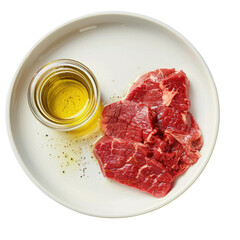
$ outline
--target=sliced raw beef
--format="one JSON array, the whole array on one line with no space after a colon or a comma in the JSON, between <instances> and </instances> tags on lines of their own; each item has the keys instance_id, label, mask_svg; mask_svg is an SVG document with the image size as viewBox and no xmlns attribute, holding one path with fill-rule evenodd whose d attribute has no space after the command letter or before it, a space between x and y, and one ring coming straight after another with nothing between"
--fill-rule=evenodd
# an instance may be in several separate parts
<instances>
[{"instance_id":1,"label":"sliced raw beef","mask_svg":"<svg viewBox=\"0 0 240 240\"><path fill-rule=\"evenodd\" d=\"M190 112L186 114L181 112L173 107L169 108L163 107L159 107L156 112L158 113L157 116L157 122L159 130L162 133L167 133L171 135L182 144L193 142L195 142L195 145L199 145L195 148L200 149L202 144L199 140L200 136L201 138L201 133L198 125L195 121Z\"/></svg>"},{"instance_id":2,"label":"sliced raw beef","mask_svg":"<svg viewBox=\"0 0 240 240\"><path fill-rule=\"evenodd\" d=\"M191 114L191 113L188 112L186 116L186 119L185 126L178 127L180 126L178 125L169 124L172 122L170 122L165 131L165 133L168 133L174 137L179 143L184 144L188 144L197 141L201 136L201 132L198 125L195 121ZM201 148L199 145L198 148L200 147Z\"/></svg>"},{"instance_id":3,"label":"sliced raw beef","mask_svg":"<svg viewBox=\"0 0 240 240\"><path fill-rule=\"evenodd\" d=\"M156 107L157 119L158 127L161 133L163 133L167 130L180 130L185 132L187 129L187 115L184 113L173 107L169 107L161 106L157 108Z\"/></svg>"},{"instance_id":4,"label":"sliced raw beef","mask_svg":"<svg viewBox=\"0 0 240 240\"><path fill-rule=\"evenodd\" d=\"M173 145L174 142L175 144L175 140L173 138L173 142L171 145L166 142L167 141L162 140L159 136L155 135L156 136L152 136L150 140L147 142L145 141L146 144L152 149L153 153L153 158L164 165L168 171L170 171L175 168L179 161L179 150L177 151L172 151Z\"/></svg>"},{"instance_id":5,"label":"sliced raw beef","mask_svg":"<svg viewBox=\"0 0 240 240\"><path fill-rule=\"evenodd\" d=\"M184 162L180 161L179 161L178 165L172 170L173 173L175 177L176 177L186 172L190 166L191 165Z\"/></svg>"},{"instance_id":6,"label":"sliced raw beef","mask_svg":"<svg viewBox=\"0 0 240 240\"><path fill-rule=\"evenodd\" d=\"M123 139L130 139L138 142L142 142L148 137L150 133L154 132L155 134L154 128L155 114L145 105L132 102L126 100L124 101L119 101L111 104L105 107L102 114L102 120L101 125L103 130L107 136L111 136Z\"/></svg>"},{"instance_id":7,"label":"sliced raw beef","mask_svg":"<svg viewBox=\"0 0 240 240\"><path fill-rule=\"evenodd\" d=\"M147 73L143 75L138 79L136 83L134 83L125 99L134 102L141 103L141 102L147 105L151 108L154 108L158 106L163 104L162 96L163 94L159 84L161 80L165 78L167 76L175 72L175 69L156 69L158 70Z\"/></svg>"},{"instance_id":8,"label":"sliced raw beef","mask_svg":"<svg viewBox=\"0 0 240 240\"><path fill-rule=\"evenodd\" d=\"M179 170L179 165L183 165L185 166L184 168L186 171L188 167L196 161L196 159L194 158L190 158L193 156L189 156L188 151L186 151L186 150L182 144L181 144L175 139L170 135L169 134L168 138L172 137L171 144L169 144L169 153L170 153L174 154L172 158L164 159L163 163L166 167L167 169L173 173L173 175L178 175L183 173L184 172L182 168L180 169ZM178 169L178 171L176 174L176 170ZM164 135L167 136L167 134Z\"/></svg>"},{"instance_id":9,"label":"sliced raw beef","mask_svg":"<svg viewBox=\"0 0 240 240\"><path fill-rule=\"evenodd\" d=\"M194 163L196 159L187 151L186 150L183 145L178 142L173 136L166 134L164 134L161 138L156 135L151 138L151 140L146 143L152 150L154 159L160 162L165 166L167 170L171 172L175 175L174 172L180 162L190 165ZM178 176L180 173L179 171Z\"/></svg>"},{"instance_id":10,"label":"sliced raw beef","mask_svg":"<svg viewBox=\"0 0 240 240\"><path fill-rule=\"evenodd\" d=\"M186 75L183 71L180 71L175 73L168 76L160 82L160 87L162 91L163 95L162 94L163 105L169 107L174 107L182 112L187 113L189 109L190 103L189 98L188 100L189 88L189 81Z\"/></svg>"},{"instance_id":11,"label":"sliced raw beef","mask_svg":"<svg viewBox=\"0 0 240 240\"><path fill-rule=\"evenodd\" d=\"M202 145L202 140L201 133L199 127L190 113L188 111L186 118L186 130L177 129L170 126L169 125L165 131L166 136L168 134L174 137L181 145L185 151L185 153L188 158L188 163L191 164L195 163L200 157L201 156L199 150L201 149Z\"/></svg>"},{"instance_id":12,"label":"sliced raw beef","mask_svg":"<svg viewBox=\"0 0 240 240\"><path fill-rule=\"evenodd\" d=\"M135 84L131 88L128 95L127 94L126 100L133 101L139 103L143 103L150 107L150 108L154 110L160 106L170 107L174 107L185 113L188 111L190 104L188 97L189 85L189 81L186 75L183 71L176 72L175 69L158 69L158 70L145 74L139 78Z\"/></svg>"},{"instance_id":13,"label":"sliced raw beef","mask_svg":"<svg viewBox=\"0 0 240 240\"><path fill-rule=\"evenodd\" d=\"M202 139L200 130L197 124L192 116L189 112L186 114L178 110L173 107L159 107L157 110L158 114L157 117L158 121L158 125L160 132L166 135L170 135L176 139L178 143L180 143L186 154L189 158L187 163L195 163L199 159L200 155L199 151L202 146Z\"/></svg>"},{"instance_id":14,"label":"sliced raw beef","mask_svg":"<svg viewBox=\"0 0 240 240\"><path fill-rule=\"evenodd\" d=\"M149 193L156 197L162 197L166 195L171 189L173 184L174 177L167 171L164 165L156 161L152 156L152 152L150 148L146 145L128 140L118 139L110 137L105 136L99 140L95 147L94 152L98 160L101 167L102 171L105 176L118 182L141 190Z\"/></svg>"},{"instance_id":15,"label":"sliced raw beef","mask_svg":"<svg viewBox=\"0 0 240 240\"><path fill-rule=\"evenodd\" d=\"M188 112L190 104L188 97L189 85L189 81L186 75L183 71L176 72L175 69L159 69L145 74L139 78L137 82L133 85L125 99L106 106L103 111L101 126L106 135L98 141L95 146L94 153L100 165L103 175L116 181L149 193L156 197L164 197L171 189L175 178L183 173L200 158L200 151L203 144L200 130L192 115Z\"/></svg>"}]
</instances>

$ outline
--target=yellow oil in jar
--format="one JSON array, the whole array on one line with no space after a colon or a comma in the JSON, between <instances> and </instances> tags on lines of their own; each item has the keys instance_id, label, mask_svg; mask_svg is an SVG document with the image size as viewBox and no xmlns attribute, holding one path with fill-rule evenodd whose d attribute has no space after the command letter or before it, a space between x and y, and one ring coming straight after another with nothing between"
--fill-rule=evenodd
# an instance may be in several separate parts
<instances>
[{"instance_id":1,"label":"yellow oil in jar","mask_svg":"<svg viewBox=\"0 0 240 240\"><path fill-rule=\"evenodd\" d=\"M50 75L43 83L41 89L41 93L40 100L41 98L42 107L48 119L55 124L59 124L64 125L68 124L68 126L76 126L87 120L93 111L95 107L96 98L95 98L93 86L90 80L86 75L68 71L62 72L55 72ZM88 122L79 129L85 134L98 124L98 115L100 107L99 106L95 113Z\"/></svg>"},{"instance_id":2,"label":"yellow oil in jar","mask_svg":"<svg viewBox=\"0 0 240 240\"><path fill-rule=\"evenodd\" d=\"M36 119L46 126L59 131L69 131L78 130L85 133L91 130L95 126L99 125L99 121L101 116L100 92L96 78L92 72L83 64L77 61L70 59L58 59L47 64L37 70L34 75L29 85L28 92L28 102L31 110Z\"/></svg>"},{"instance_id":3,"label":"yellow oil in jar","mask_svg":"<svg viewBox=\"0 0 240 240\"><path fill-rule=\"evenodd\" d=\"M84 116L84 111L87 111L89 103L89 95L87 90L85 86L81 82L70 79L61 79L63 80L56 81L52 84L48 91L46 99L47 99L47 106L52 116L59 119L68 119L73 117L78 114L83 114Z\"/></svg>"}]
</instances>

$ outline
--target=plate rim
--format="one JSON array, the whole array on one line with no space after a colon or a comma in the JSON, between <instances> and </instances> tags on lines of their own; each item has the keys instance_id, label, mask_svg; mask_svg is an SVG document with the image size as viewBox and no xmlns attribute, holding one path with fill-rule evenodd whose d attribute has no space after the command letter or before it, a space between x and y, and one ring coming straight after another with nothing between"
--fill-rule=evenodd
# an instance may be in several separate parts
<instances>
[{"instance_id":1,"label":"plate rim","mask_svg":"<svg viewBox=\"0 0 240 240\"><path fill-rule=\"evenodd\" d=\"M6 125L9 141L15 156L18 162L26 174L35 185L43 192L52 199L63 206L80 213L87 215L96 217L109 218L118 218L131 217L141 215L146 213L151 212L165 206L180 196L196 181L203 171L208 163L211 157L215 147L219 131L220 119L220 106L218 93L216 85L212 75L208 66L203 58L196 48L180 33L170 26L157 19L141 14L132 12L124 11L102 11L83 15L58 26L46 34L38 41L32 46L20 63L11 81L7 95L5 114ZM214 97L216 109L216 116L215 135L210 148L211 149L206 157L206 161L205 162L188 184L185 185L185 189L178 192L171 198L166 201L160 206L155 204L152 208L146 208L142 210L137 211L133 214L123 215L110 215L108 214L104 215L92 214L86 211L81 211L73 207L68 203L53 194L38 182L34 176L24 163L24 162L19 152L16 144L14 138L12 130L11 121L11 102L14 88L17 77L25 62L38 45L52 34L61 29L78 21L80 21L86 18L106 15L116 15L136 18L157 24L169 31L182 40L185 44L189 46L192 51L197 54L198 59L201 60L202 64L205 66L211 80L211 81L215 95Z\"/></svg>"}]
</instances>

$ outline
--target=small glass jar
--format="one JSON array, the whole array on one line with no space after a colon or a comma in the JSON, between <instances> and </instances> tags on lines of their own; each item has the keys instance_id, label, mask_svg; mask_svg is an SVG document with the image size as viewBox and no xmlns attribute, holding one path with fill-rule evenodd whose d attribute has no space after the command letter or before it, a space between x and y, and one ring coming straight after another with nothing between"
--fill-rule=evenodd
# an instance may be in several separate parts
<instances>
[{"instance_id":1,"label":"small glass jar","mask_svg":"<svg viewBox=\"0 0 240 240\"><path fill-rule=\"evenodd\" d=\"M94 119L100 104L100 94L97 81L93 73L83 64L74 60L66 59L61 59L50 62L38 70L33 77L28 88L28 100L30 108L36 118L42 123L50 128L62 131L67 131L84 128Z\"/></svg>"}]
</instances>

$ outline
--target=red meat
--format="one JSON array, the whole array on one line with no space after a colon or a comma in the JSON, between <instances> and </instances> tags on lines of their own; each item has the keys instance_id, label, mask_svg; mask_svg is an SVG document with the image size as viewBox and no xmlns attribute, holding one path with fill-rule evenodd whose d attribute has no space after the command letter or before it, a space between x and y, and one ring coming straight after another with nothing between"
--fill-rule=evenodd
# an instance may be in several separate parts
<instances>
[{"instance_id":1,"label":"red meat","mask_svg":"<svg viewBox=\"0 0 240 240\"><path fill-rule=\"evenodd\" d=\"M139 103L143 103L147 105L151 108L153 109L163 104L162 96L163 94L159 84L161 80L173 73L175 72L175 69L158 69L155 71L153 71L145 74L141 76L138 80L131 88L127 96L126 95L126 100L127 100Z\"/></svg>"},{"instance_id":2,"label":"red meat","mask_svg":"<svg viewBox=\"0 0 240 240\"><path fill-rule=\"evenodd\" d=\"M150 148L143 144L129 140L121 139L114 138L105 136L99 140L95 147L94 152L98 160L102 170L105 176L118 182L141 190L149 193L156 197L163 197L169 192L172 187L174 178L166 169L164 165L155 160L152 156L152 152Z\"/></svg>"},{"instance_id":3,"label":"red meat","mask_svg":"<svg viewBox=\"0 0 240 240\"><path fill-rule=\"evenodd\" d=\"M192 115L188 112L190 104L188 97L189 85L189 81L186 75L183 71L176 72L175 69L158 69L158 70L147 73L140 77L138 81L133 85L125 99L106 106L103 111L102 117L102 128L106 135L98 141L95 146L94 153L99 162L102 171L105 176L116 181L149 193L156 197L163 197L171 190L175 178L183 173L200 158L200 151L203 144L200 130Z\"/></svg>"},{"instance_id":4,"label":"red meat","mask_svg":"<svg viewBox=\"0 0 240 240\"><path fill-rule=\"evenodd\" d=\"M102 120L101 125L103 130L107 136L111 136L123 139L129 139L134 140L138 142L142 142L154 131L155 134L154 128L155 114L145 105L132 102L126 100L124 101L119 101L111 104L105 107L102 114Z\"/></svg>"}]
</instances>

